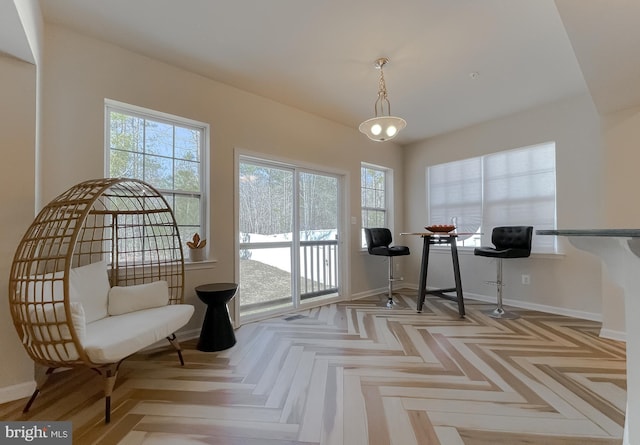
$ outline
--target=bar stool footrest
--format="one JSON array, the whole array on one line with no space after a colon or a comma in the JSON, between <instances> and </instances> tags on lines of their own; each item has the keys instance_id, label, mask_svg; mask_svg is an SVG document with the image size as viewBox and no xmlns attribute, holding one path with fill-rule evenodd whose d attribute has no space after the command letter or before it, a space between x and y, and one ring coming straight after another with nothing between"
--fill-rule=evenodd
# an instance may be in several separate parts
<instances>
[{"instance_id":1,"label":"bar stool footrest","mask_svg":"<svg viewBox=\"0 0 640 445\"><path fill-rule=\"evenodd\" d=\"M492 318L501 319L517 319L521 316L513 312L507 311L506 311L502 308L497 307L497 308L487 311L483 311L485 314Z\"/></svg>"}]
</instances>

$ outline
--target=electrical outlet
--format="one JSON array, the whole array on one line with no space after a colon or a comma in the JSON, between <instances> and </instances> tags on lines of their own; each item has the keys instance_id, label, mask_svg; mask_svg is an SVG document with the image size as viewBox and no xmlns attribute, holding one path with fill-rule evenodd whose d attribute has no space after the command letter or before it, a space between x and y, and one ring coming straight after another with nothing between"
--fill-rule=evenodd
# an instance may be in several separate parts
<instances>
[{"instance_id":1,"label":"electrical outlet","mask_svg":"<svg viewBox=\"0 0 640 445\"><path fill-rule=\"evenodd\" d=\"M522 284L525 285L529 285L530 283L530 275L526 274L522 274L521 279L522 277Z\"/></svg>"}]
</instances>

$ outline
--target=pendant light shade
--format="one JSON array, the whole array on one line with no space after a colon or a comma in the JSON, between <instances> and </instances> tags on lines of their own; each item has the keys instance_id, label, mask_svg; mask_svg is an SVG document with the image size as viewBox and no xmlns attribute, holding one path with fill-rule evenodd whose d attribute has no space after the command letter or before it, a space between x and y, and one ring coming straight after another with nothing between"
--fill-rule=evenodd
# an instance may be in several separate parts
<instances>
[{"instance_id":1,"label":"pendant light shade","mask_svg":"<svg viewBox=\"0 0 640 445\"><path fill-rule=\"evenodd\" d=\"M375 117L369 119L361 123L359 127L360 132L364 133L370 140L381 142L393 139L406 125L406 121L399 117L391 116L390 109L390 103L387 97L386 85L384 80L383 67L388 62L388 58L381 58L376 60L374 66L380 70L380 75L378 96L374 106ZM385 106L386 108L386 116L385 113Z\"/></svg>"}]
</instances>

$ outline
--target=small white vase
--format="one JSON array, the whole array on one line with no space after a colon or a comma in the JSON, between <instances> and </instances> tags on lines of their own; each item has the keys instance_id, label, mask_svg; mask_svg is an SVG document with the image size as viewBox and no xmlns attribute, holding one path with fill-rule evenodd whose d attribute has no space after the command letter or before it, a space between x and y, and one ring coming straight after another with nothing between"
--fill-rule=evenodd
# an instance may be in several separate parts
<instances>
[{"instance_id":1,"label":"small white vase","mask_svg":"<svg viewBox=\"0 0 640 445\"><path fill-rule=\"evenodd\" d=\"M188 249L189 253L189 260L192 262L196 262L203 261L204 259L204 250L203 248L199 248L193 249L194 248L190 248Z\"/></svg>"}]
</instances>

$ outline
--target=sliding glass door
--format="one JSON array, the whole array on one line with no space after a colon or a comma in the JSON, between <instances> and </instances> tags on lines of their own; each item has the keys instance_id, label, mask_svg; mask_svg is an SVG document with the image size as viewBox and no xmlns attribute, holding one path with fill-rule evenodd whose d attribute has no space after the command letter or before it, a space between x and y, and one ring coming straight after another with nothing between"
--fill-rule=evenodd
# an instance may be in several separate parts
<instances>
[{"instance_id":1,"label":"sliding glass door","mask_svg":"<svg viewBox=\"0 0 640 445\"><path fill-rule=\"evenodd\" d=\"M341 183L339 176L241 156L239 164L239 285L240 318L250 319L268 313L285 312L290 309L338 295L340 273L338 244Z\"/></svg>"}]
</instances>

